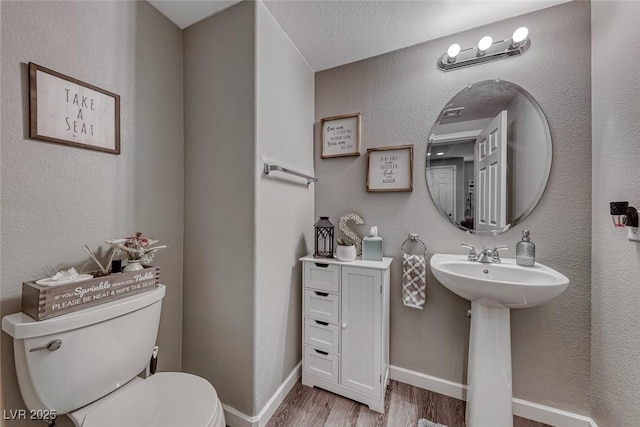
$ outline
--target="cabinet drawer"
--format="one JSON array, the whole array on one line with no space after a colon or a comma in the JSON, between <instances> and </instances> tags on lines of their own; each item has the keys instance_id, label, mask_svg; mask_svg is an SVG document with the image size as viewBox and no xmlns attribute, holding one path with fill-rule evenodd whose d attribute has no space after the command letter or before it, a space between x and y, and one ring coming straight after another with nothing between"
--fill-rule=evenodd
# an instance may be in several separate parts
<instances>
[{"instance_id":1,"label":"cabinet drawer","mask_svg":"<svg viewBox=\"0 0 640 427\"><path fill-rule=\"evenodd\" d=\"M325 292L319 291L305 290L304 299L305 297L304 312L304 316L332 323L339 323L340 319L340 300L339 295L331 294Z\"/></svg>"},{"instance_id":2,"label":"cabinet drawer","mask_svg":"<svg viewBox=\"0 0 640 427\"><path fill-rule=\"evenodd\" d=\"M321 262L304 262L304 287L330 292L340 292L340 266L333 264L324 264Z\"/></svg>"},{"instance_id":3,"label":"cabinet drawer","mask_svg":"<svg viewBox=\"0 0 640 427\"><path fill-rule=\"evenodd\" d=\"M309 318L304 318L304 328L305 344L309 345L317 349L323 350L332 353L339 353L339 346L340 338L339 334L340 330L339 326L330 323Z\"/></svg>"},{"instance_id":4,"label":"cabinet drawer","mask_svg":"<svg viewBox=\"0 0 640 427\"><path fill-rule=\"evenodd\" d=\"M305 345L303 357L303 366L304 372L332 382L337 383L339 379L339 364L337 355L315 349Z\"/></svg>"}]
</instances>

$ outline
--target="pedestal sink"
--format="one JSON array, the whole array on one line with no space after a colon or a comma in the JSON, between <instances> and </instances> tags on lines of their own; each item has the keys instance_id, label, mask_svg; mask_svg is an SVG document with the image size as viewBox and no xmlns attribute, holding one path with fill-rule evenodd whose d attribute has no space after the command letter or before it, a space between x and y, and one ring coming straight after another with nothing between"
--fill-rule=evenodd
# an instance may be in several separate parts
<instances>
[{"instance_id":1,"label":"pedestal sink","mask_svg":"<svg viewBox=\"0 0 640 427\"><path fill-rule=\"evenodd\" d=\"M466 255L435 254L429 263L436 279L449 290L471 302L472 310L467 379L468 385L466 419L467 427L513 427L510 325L510 309L532 307L547 302L560 295L569 284L569 279L560 273L538 262L534 267L525 267L517 265L514 259L503 258L500 263L482 263L468 260Z\"/></svg>"}]
</instances>

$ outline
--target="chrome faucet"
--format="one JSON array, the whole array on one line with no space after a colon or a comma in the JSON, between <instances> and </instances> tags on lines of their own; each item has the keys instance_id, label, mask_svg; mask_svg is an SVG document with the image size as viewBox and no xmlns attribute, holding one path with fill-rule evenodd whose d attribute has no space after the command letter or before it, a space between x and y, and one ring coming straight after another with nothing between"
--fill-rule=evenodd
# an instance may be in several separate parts
<instances>
[{"instance_id":1,"label":"chrome faucet","mask_svg":"<svg viewBox=\"0 0 640 427\"><path fill-rule=\"evenodd\" d=\"M507 245L503 245L497 246L492 249L483 247L483 249L479 254L473 246L466 244L460 245L469 249L469 253L467 259L469 261L475 261L483 263L499 263L501 262L499 254L499 250L509 249Z\"/></svg>"}]
</instances>

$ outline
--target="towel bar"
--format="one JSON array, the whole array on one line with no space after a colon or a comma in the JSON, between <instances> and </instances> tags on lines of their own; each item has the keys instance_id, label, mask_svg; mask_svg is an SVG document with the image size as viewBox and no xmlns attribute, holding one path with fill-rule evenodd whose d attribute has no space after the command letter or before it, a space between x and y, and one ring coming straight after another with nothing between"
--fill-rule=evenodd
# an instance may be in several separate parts
<instances>
[{"instance_id":1,"label":"towel bar","mask_svg":"<svg viewBox=\"0 0 640 427\"><path fill-rule=\"evenodd\" d=\"M279 166L279 165L264 163L264 174L268 176L271 171L279 171L307 179L307 186L313 182L317 182L318 180L317 178L307 175Z\"/></svg>"}]
</instances>

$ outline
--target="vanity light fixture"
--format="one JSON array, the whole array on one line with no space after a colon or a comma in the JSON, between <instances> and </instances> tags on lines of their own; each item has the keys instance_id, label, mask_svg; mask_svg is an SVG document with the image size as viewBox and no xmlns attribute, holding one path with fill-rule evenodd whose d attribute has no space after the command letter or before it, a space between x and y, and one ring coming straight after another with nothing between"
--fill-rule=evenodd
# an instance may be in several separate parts
<instances>
[{"instance_id":1,"label":"vanity light fixture","mask_svg":"<svg viewBox=\"0 0 640 427\"><path fill-rule=\"evenodd\" d=\"M483 37L479 42L477 46L461 50L459 44L452 44L444 55L442 55L438 61L437 66L441 71L449 71L468 66L476 65L485 62L521 55L528 50L531 43L528 37L528 29L525 27L520 27L514 31L512 38L497 41L493 41L492 37L488 36Z\"/></svg>"},{"instance_id":2,"label":"vanity light fixture","mask_svg":"<svg viewBox=\"0 0 640 427\"><path fill-rule=\"evenodd\" d=\"M437 152L436 155L438 156L442 156L446 153L442 152Z\"/></svg>"}]
</instances>

